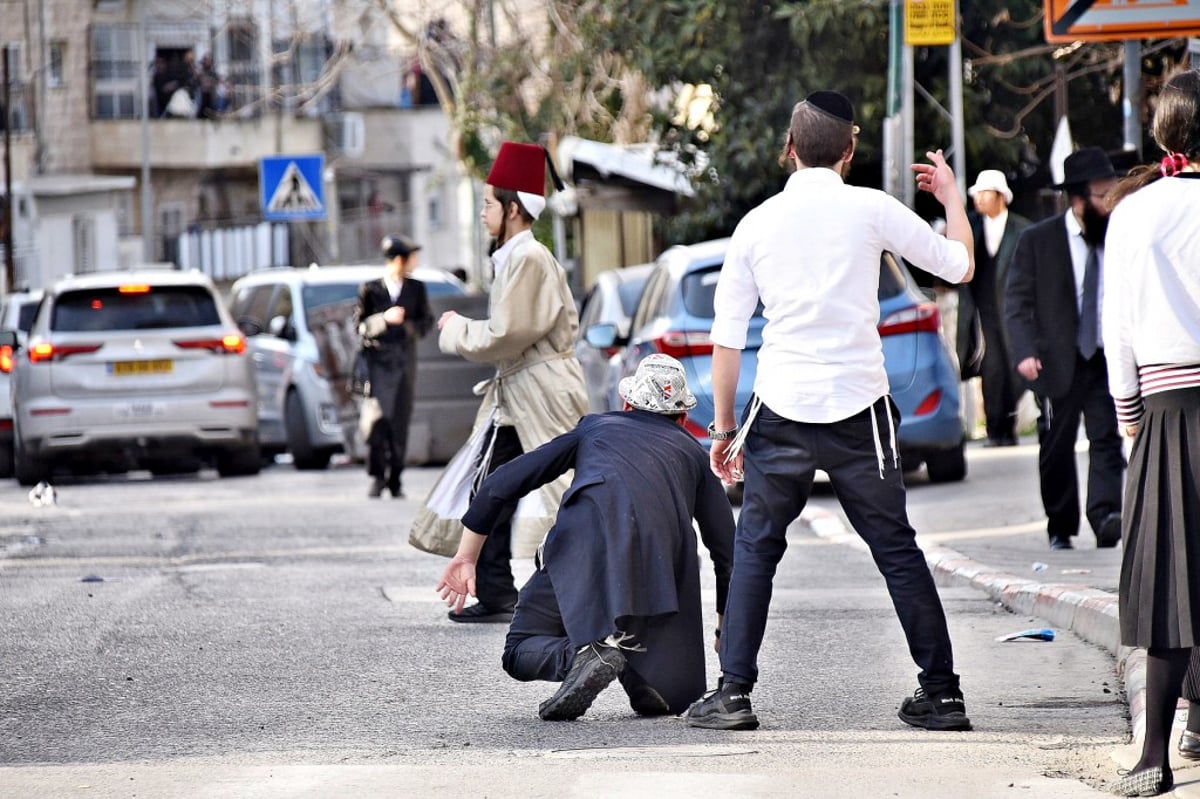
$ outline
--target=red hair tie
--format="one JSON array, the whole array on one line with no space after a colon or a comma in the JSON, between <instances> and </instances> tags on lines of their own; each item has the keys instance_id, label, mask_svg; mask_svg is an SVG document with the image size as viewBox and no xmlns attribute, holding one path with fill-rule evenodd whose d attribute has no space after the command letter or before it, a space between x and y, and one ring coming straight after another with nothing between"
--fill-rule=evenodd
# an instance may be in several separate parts
<instances>
[{"instance_id":1,"label":"red hair tie","mask_svg":"<svg viewBox=\"0 0 1200 799\"><path fill-rule=\"evenodd\" d=\"M1178 174L1187 167L1189 163L1185 155L1178 153L1170 153L1160 161L1160 173L1165 177L1170 177Z\"/></svg>"}]
</instances>

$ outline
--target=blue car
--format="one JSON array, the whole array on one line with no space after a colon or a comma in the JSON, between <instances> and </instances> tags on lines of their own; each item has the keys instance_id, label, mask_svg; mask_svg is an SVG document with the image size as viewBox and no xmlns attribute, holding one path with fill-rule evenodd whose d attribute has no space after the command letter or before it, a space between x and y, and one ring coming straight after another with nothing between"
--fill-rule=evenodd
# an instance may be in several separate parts
<instances>
[{"instance_id":1,"label":"blue car","mask_svg":"<svg viewBox=\"0 0 1200 799\"><path fill-rule=\"evenodd\" d=\"M966 476L964 425L961 414L958 373L940 330L940 317L936 304L920 292L904 264L890 253L882 255L879 291L880 315L879 327L891 395L903 418L896 432L904 470L913 471L924 463L930 482L958 481ZM630 323L631 334L621 357L620 371L623 376L633 374L642 358L657 351L671 355L683 362L688 382L699 403L689 415L687 430L707 446L709 442L705 428L713 420L711 327L714 315L713 296L728 244L728 238L695 244L671 247L658 258ZM752 395L765 320L760 306L749 325L736 394L738 417ZM585 331L588 343L598 347L614 345L612 326L598 326ZM620 408L620 398L613 396L608 407Z\"/></svg>"}]
</instances>

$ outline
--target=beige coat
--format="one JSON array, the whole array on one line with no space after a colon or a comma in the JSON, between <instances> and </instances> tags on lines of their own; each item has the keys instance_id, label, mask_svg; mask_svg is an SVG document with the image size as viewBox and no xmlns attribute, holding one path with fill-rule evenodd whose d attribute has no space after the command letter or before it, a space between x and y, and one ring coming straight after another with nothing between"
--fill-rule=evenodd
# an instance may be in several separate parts
<instances>
[{"instance_id":1,"label":"beige coat","mask_svg":"<svg viewBox=\"0 0 1200 799\"><path fill-rule=\"evenodd\" d=\"M496 376L487 384L475 423L477 429L487 421L495 407L497 424L514 426L525 453L573 428L588 409L581 367L573 353L579 325L577 311L563 269L547 249L531 237L516 247L493 285L487 319L452 318L439 333L439 348L444 352L496 366ZM540 502L524 503L513 520L512 556L530 558L554 522L560 501L571 480L570 472L538 490ZM429 506L429 498L414 521L410 540L419 539L457 542L462 532L461 518L440 518ZM445 471L431 492L431 497L446 477ZM453 554L454 548L448 545L442 554Z\"/></svg>"}]
</instances>

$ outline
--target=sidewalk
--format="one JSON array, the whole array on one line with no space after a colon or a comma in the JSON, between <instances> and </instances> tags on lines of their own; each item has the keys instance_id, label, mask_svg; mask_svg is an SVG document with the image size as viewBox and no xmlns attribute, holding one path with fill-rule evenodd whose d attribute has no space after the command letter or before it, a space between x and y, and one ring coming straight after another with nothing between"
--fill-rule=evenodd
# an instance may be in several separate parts
<instances>
[{"instance_id":1,"label":"sidewalk","mask_svg":"<svg viewBox=\"0 0 1200 799\"><path fill-rule=\"evenodd\" d=\"M1134 742L1111 753L1116 768L1130 768L1139 756L1144 727L1145 651L1120 646L1117 603L1121 550L1096 550L1086 523L1073 551L1050 551L1043 521L998 528L982 528L969 532L918 534L918 541L940 586L970 586L981 590L1015 614L1037 617L1061 633L1067 631L1112 653L1129 705ZM800 519L817 535L828 538L844 538L846 544L867 549L855 533L846 526L841 516L809 505ZM1183 729L1186 711L1179 712L1171 748L1177 788L1164 796L1200 799L1200 774L1195 763L1178 758L1176 747L1178 732ZM954 549L940 543L947 538L954 538Z\"/></svg>"}]
</instances>

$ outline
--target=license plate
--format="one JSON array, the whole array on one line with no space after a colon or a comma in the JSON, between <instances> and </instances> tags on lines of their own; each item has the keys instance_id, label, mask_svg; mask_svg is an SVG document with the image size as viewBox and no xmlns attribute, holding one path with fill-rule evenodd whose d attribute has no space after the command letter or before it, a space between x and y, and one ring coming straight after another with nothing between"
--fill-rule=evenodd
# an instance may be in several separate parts
<instances>
[{"instance_id":1,"label":"license plate","mask_svg":"<svg viewBox=\"0 0 1200 799\"><path fill-rule=\"evenodd\" d=\"M114 408L114 416L121 420L155 418L165 416L165 407L162 403L150 401L136 401L119 405Z\"/></svg>"},{"instance_id":2,"label":"license plate","mask_svg":"<svg viewBox=\"0 0 1200 799\"><path fill-rule=\"evenodd\" d=\"M129 376L170 373L173 369L173 361L168 359L131 361L123 362L114 362L110 364L110 373L116 376Z\"/></svg>"}]
</instances>

